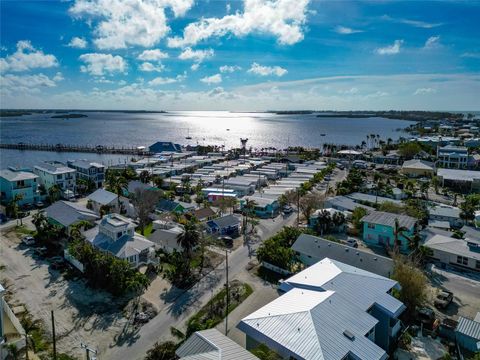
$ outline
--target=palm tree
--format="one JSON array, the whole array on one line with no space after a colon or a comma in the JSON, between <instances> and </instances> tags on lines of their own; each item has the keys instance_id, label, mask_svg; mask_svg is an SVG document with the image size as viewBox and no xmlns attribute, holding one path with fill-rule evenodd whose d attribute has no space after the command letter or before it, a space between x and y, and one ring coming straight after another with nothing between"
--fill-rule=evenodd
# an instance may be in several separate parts
<instances>
[{"instance_id":1,"label":"palm tree","mask_svg":"<svg viewBox=\"0 0 480 360\"><path fill-rule=\"evenodd\" d=\"M37 319L33 319L32 315L28 314L21 319L21 324L25 332L26 343L25 345L26 357L28 360L28 352L30 344L31 344L31 348L35 351L35 344L34 340L30 337L30 334L34 331L39 330L41 327L41 321Z\"/></svg>"},{"instance_id":2,"label":"palm tree","mask_svg":"<svg viewBox=\"0 0 480 360\"><path fill-rule=\"evenodd\" d=\"M193 248L199 243L200 238L200 234L198 230L197 225L192 221L188 221L184 226L184 231L177 236L177 242L183 249L188 259L190 259Z\"/></svg>"},{"instance_id":3,"label":"palm tree","mask_svg":"<svg viewBox=\"0 0 480 360\"><path fill-rule=\"evenodd\" d=\"M6 346L6 347L8 351L8 355L14 360L18 360L19 358L19 351L16 345L17 344L11 343L7 345Z\"/></svg>"},{"instance_id":4,"label":"palm tree","mask_svg":"<svg viewBox=\"0 0 480 360\"><path fill-rule=\"evenodd\" d=\"M429 200L428 194L429 186L430 188L430 183L427 181L421 183L420 188L421 193L422 193L427 201Z\"/></svg>"},{"instance_id":5,"label":"palm tree","mask_svg":"<svg viewBox=\"0 0 480 360\"><path fill-rule=\"evenodd\" d=\"M417 233L416 225L415 224L414 235L411 237L405 234L405 233L409 231L410 230L405 227L400 225L398 218L395 218L394 230L393 235L394 233L394 252L398 252L398 247L401 243L400 237L402 237L407 240L408 244L410 250L416 250L418 247L420 242L420 238Z\"/></svg>"},{"instance_id":6,"label":"palm tree","mask_svg":"<svg viewBox=\"0 0 480 360\"><path fill-rule=\"evenodd\" d=\"M9 211L12 217L16 219L17 226L18 225L19 213L20 215L20 210L18 202L20 201L24 198L24 194L18 193L13 197L9 204ZM24 225L21 217L20 220L20 225Z\"/></svg>"},{"instance_id":7,"label":"palm tree","mask_svg":"<svg viewBox=\"0 0 480 360\"><path fill-rule=\"evenodd\" d=\"M254 210L257 205L257 204L254 200L248 199L246 199L245 204L243 208L244 218L244 235L246 235L247 228L248 224L248 221L249 215L252 219L254 215Z\"/></svg>"},{"instance_id":8,"label":"palm tree","mask_svg":"<svg viewBox=\"0 0 480 360\"><path fill-rule=\"evenodd\" d=\"M61 196L61 189L59 185L55 184L48 189L49 197L50 202L53 203L59 200Z\"/></svg>"},{"instance_id":9,"label":"palm tree","mask_svg":"<svg viewBox=\"0 0 480 360\"><path fill-rule=\"evenodd\" d=\"M126 178L122 176L110 176L107 181L107 185L109 189L117 195L117 202L119 212L120 210L120 196L122 196L125 190L127 190L128 186L128 182Z\"/></svg>"},{"instance_id":10,"label":"palm tree","mask_svg":"<svg viewBox=\"0 0 480 360\"><path fill-rule=\"evenodd\" d=\"M142 183L143 183L147 184L150 180L150 175L148 171L146 170L144 170L140 173L139 178Z\"/></svg>"}]
</instances>

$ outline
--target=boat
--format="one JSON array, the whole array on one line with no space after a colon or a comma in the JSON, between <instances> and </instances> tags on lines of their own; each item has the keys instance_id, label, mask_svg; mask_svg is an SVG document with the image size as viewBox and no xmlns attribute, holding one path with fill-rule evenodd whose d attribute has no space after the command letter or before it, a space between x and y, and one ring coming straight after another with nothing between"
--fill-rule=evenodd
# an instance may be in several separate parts
<instances>
[{"instance_id":1,"label":"boat","mask_svg":"<svg viewBox=\"0 0 480 360\"><path fill-rule=\"evenodd\" d=\"M185 138L185 139L190 140L193 138L189 135L189 130L188 128L188 133L186 137Z\"/></svg>"},{"instance_id":2,"label":"boat","mask_svg":"<svg viewBox=\"0 0 480 360\"><path fill-rule=\"evenodd\" d=\"M230 131L229 127L228 129L227 127L226 131Z\"/></svg>"},{"instance_id":3,"label":"boat","mask_svg":"<svg viewBox=\"0 0 480 360\"><path fill-rule=\"evenodd\" d=\"M323 136L327 136L326 135L325 133L323 133L319 135Z\"/></svg>"}]
</instances>

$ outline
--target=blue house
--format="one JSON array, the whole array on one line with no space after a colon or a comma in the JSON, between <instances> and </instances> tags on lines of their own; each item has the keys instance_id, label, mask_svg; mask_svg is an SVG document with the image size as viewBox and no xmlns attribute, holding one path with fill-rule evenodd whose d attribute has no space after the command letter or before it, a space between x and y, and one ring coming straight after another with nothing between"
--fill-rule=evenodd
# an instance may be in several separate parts
<instances>
[{"instance_id":1,"label":"blue house","mask_svg":"<svg viewBox=\"0 0 480 360\"><path fill-rule=\"evenodd\" d=\"M182 152L181 145L173 143L174 142L165 142L159 141L149 146L149 151L154 153L169 152Z\"/></svg>"},{"instance_id":2,"label":"blue house","mask_svg":"<svg viewBox=\"0 0 480 360\"><path fill-rule=\"evenodd\" d=\"M241 228L241 219L234 215L229 215L221 217L211 220L207 221L207 231L214 234L223 235L235 236L239 235Z\"/></svg>"},{"instance_id":3,"label":"blue house","mask_svg":"<svg viewBox=\"0 0 480 360\"><path fill-rule=\"evenodd\" d=\"M242 200L240 205L242 212L245 208L246 204L246 199L252 200L255 204L253 211L255 215L260 218L273 218L278 215L280 209L280 205L276 199L268 198L270 197L250 196L252 197L247 197Z\"/></svg>"},{"instance_id":4,"label":"blue house","mask_svg":"<svg viewBox=\"0 0 480 360\"><path fill-rule=\"evenodd\" d=\"M409 216L378 211L374 211L360 219L363 223L363 239L368 245L395 248L395 224L398 222L399 227L407 229L399 233L397 246L401 252L409 252L409 243L408 238L413 237L417 223L417 219Z\"/></svg>"},{"instance_id":5,"label":"blue house","mask_svg":"<svg viewBox=\"0 0 480 360\"><path fill-rule=\"evenodd\" d=\"M24 197L17 204L21 206L29 204L33 204L40 201L40 195L38 189L38 176L31 172L17 170L13 168L0 170L0 185L1 201L4 203L9 203L18 193Z\"/></svg>"}]
</instances>

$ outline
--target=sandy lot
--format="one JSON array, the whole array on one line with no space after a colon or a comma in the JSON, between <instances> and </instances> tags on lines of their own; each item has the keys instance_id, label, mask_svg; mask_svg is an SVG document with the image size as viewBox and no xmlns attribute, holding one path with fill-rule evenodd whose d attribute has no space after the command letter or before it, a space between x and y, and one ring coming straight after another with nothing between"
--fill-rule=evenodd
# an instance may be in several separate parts
<instances>
[{"instance_id":1,"label":"sandy lot","mask_svg":"<svg viewBox=\"0 0 480 360\"><path fill-rule=\"evenodd\" d=\"M115 339L122 339L121 334L128 322L109 294L86 287L82 280L66 280L56 271L49 270L47 262L32 258L32 250L20 244L17 234L12 230L0 235L0 263L5 266L0 275L0 280L13 295L12 300L13 304L24 304L34 317L43 320L46 331L51 332L50 319L50 311L54 309L57 338L57 347L59 351L78 356L84 356L84 352L80 348L80 342L88 343L90 347L97 348L100 354L108 347L114 344Z\"/></svg>"}]
</instances>

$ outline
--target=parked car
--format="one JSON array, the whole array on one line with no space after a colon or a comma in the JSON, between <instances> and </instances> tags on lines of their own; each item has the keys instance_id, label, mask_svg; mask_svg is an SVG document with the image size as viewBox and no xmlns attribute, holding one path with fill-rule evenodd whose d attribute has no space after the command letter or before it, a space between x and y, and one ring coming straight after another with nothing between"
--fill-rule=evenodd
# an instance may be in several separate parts
<instances>
[{"instance_id":1,"label":"parked car","mask_svg":"<svg viewBox=\"0 0 480 360\"><path fill-rule=\"evenodd\" d=\"M45 255L47 251L47 248L45 247L39 247L34 249L34 255L39 256L41 257Z\"/></svg>"},{"instance_id":2,"label":"parked car","mask_svg":"<svg viewBox=\"0 0 480 360\"><path fill-rule=\"evenodd\" d=\"M283 211L285 214L289 214L293 212L293 208L291 206L287 205L283 207Z\"/></svg>"},{"instance_id":3,"label":"parked car","mask_svg":"<svg viewBox=\"0 0 480 360\"><path fill-rule=\"evenodd\" d=\"M348 238L345 242L346 245L354 248L358 248L358 244L357 240L352 238Z\"/></svg>"},{"instance_id":4,"label":"parked car","mask_svg":"<svg viewBox=\"0 0 480 360\"><path fill-rule=\"evenodd\" d=\"M430 330L434 330L438 327L439 323L439 321L436 317L435 313L431 308L426 307L417 309L417 316L418 322L422 324L424 328Z\"/></svg>"},{"instance_id":5,"label":"parked car","mask_svg":"<svg viewBox=\"0 0 480 360\"><path fill-rule=\"evenodd\" d=\"M434 299L434 304L436 308L443 309L447 308L449 304L453 301L453 293L449 291L441 291L436 297L435 301Z\"/></svg>"},{"instance_id":6,"label":"parked car","mask_svg":"<svg viewBox=\"0 0 480 360\"><path fill-rule=\"evenodd\" d=\"M40 201L38 202L34 205L38 208L43 208L44 204L44 203Z\"/></svg>"},{"instance_id":7,"label":"parked car","mask_svg":"<svg viewBox=\"0 0 480 360\"><path fill-rule=\"evenodd\" d=\"M222 236L221 235L220 240L222 240L225 245L225 246L230 247L234 246L233 245L233 238L229 236Z\"/></svg>"},{"instance_id":8,"label":"parked car","mask_svg":"<svg viewBox=\"0 0 480 360\"><path fill-rule=\"evenodd\" d=\"M36 244L34 243L36 242L34 237L30 236L27 235L22 238L22 243L28 246Z\"/></svg>"}]
</instances>

